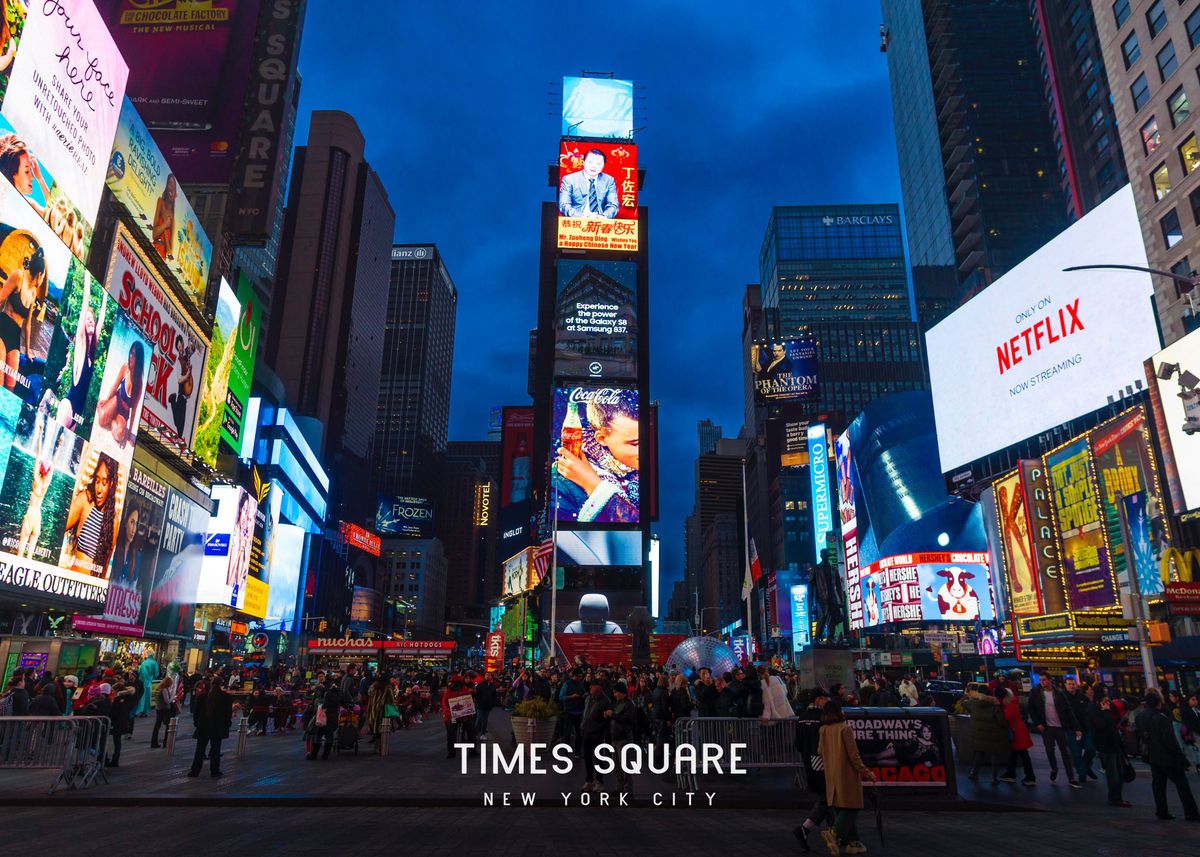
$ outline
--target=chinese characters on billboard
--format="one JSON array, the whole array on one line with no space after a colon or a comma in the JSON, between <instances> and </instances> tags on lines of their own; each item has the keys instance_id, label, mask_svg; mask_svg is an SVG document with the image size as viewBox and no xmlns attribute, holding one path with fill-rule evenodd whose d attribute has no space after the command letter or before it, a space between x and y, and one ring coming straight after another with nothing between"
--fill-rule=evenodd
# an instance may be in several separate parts
<instances>
[{"instance_id":1,"label":"chinese characters on billboard","mask_svg":"<svg viewBox=\"0 0 1200 857\"><path fill-rule=\"evenodd\" d=\"M567 76L563 81L562 137L610 138L629 139L633 134L633 81L608 78Z\"/></svg>"},{"instance_id":2,"label":"chinese characters on billboard","mask_svg":"<svg viewBox=\"0 0 1200 857\"><path fill-rule=\"evenodd\" d=\"M813 340L781 340L751 344L750 359L756 397L761 402L814 399L817 395L818 383L816 348Z\"/></svg>"},{"instance_id":3,"label":"chinese characters on billboard","mask_svg":"<svg viewBox=\"0 0 1200 857\"><path fill-rule=\"evenodd\" d=\"M638 175L636 146L631 143L599 143L562 140L559 157L558 226L558 248L638 252Z\"/></svg>"},{"instance_id":4,"label":"chinese characters on billboard","mask_svg":"<svg viewBox=\"0 0 1200 857\"><path fill-rule=\"evenodd\" d=\"M1069 606L1073 611L1107 607L1117 603L1117 593L1111 566L1111 559L1092 470L1092 459L1086 438L1080 438L1045 456L1044 460L1047 469L1063 562L1063 577Z\"/></svg>"},{"instance_id":5,"label":"chinese characters on billboard","mask_svg":"<svg viewBox=\"0 0 1200 857\"><path fill-rule=\"evenodd\" d=\"M555 375L559 377L594 378L636 378L638 333L637 314L637 265L631 262L560 260L558 261L557 284L555 350Z\"/></svg>"},{"instance_id":6,"label":"chinese characters on billboard","mask_svg":"<svg viewBox=\"0 0 1200 857\"><path fill-rule=\"evenodd\" d=\"M555 390L552 450L556 458L553 467L553 502L559 522L600 523L639 523L639 412L637 391L630 389L582 387L560 387Z\"/></svg>"}]
</instances>

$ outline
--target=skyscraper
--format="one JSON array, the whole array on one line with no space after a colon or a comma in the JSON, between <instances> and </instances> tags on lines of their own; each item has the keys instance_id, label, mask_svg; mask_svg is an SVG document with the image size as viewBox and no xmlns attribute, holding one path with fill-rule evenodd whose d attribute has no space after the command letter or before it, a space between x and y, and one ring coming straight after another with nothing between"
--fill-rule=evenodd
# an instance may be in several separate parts
<instances>
[{"instance_id":1,"label":"skyscraper","mask_svg":"<svg viewBox=\"0 0 1200 857\"><path fill-rule=\"evenodd\" d=\"M389 287L386 302L386 326L380 382L377 388L378 407L372 456L374 491L393 494L415 493L428 498L435 489L437 456L446 451L458 292L436 245L393 245L391 252Z\"/></svg>"},{"instance_id":2,"label":"skyscraper","mask_svg":"<svg viewBox=\"0 0 1200 857\"><path fill-rule=\"evenodd\" d=\"M709 453L713 452L718 441L722 439L723 435L721 426L717 425L710 420L706 419L698 422L697 427L699 446L699 454Z\"/></svg>"},{"instance_id":3,"label":"skyscraper","mask_svg":"<svg viewBox=\"0 0 1200 857\"><path fill-rule=\"evenodd\" d=\"M925 331L968 296L983 288L1061 231L1068 221L1059 183L1053 136L1030 15L1030 0L882 0L885 39L917 317Z\"/></svg>"},{"instance_id":4,"label":"skyscraper","mask_svg":"<svg viewBox=\"0 0 1200 857\"><path fill-rule=\"evenodd\" d=\"M364 159L365 142L353 118L339 111L318 111L313 114L307 146L297 148L285 224L275 305L268 333L267 359L275 368L297 413L317 418L325 427L322 455L342 478L342 487L367 485L367 464L377 408L385 319L378 309L388 302L388 271L394 216L379 178ZM335 485L333 493L344 514L366 520L374 500L358 489L342 491Z\"/></svg>"}]
</instances>

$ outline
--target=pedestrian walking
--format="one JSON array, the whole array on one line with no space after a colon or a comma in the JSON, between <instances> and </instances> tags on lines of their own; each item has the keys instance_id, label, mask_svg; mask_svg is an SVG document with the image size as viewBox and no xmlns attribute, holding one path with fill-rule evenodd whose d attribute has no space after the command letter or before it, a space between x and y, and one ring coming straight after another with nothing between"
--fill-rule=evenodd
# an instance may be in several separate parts
<instances>
[{"instance_id":1,"label":"pedestrian walking","mask_svg":"<svg viewBox=\"0 0 1200 857\"><path fill-rule=\"evenodd\" d=\"M586 700L581 721L582 753L585 776L584 791L598 791L602 789L602 776L596 769L596 750L604 740L609 730L608 719L613 709L613 702L603 693L603 685L599 679L593 679L589 686L589 695Z\"/></svg>"},{"instance_id":2,"label":"pedestrian walking","mask_svg":"<svg viewBox=\"0 0 1200 857\"><path fill-rule=\"evenodd\" d=\"M1140 741L1146 749L1146 757L1151 767L1152 777L1152 792L1154 797L1156 817L1161 820L1170 820L1176 818L1169 813L1166 795L1166 785L1168 781L1173 782L1188 821L1200 821L1200 813L1185 775L1191 764L1187 759L1176 738L1171 718L1163 710L1163 699L1156 690L1149 690L1145 697L1145 711L1139 713L1136 724Z\"/></svg>"},{"instance_id":3,"label":"pedestrian walking","mask_svg":"<svg viewBox=\"0 0 1200 857\"><path fill-rule=\"evenodd\" d=\"M1005 723L1008 729L1010 753L1007 766L1004 772L999 778L1001 782L1016 783L1015 772L1018 761L1022 764L1024 773L1022 785L1031 787L1036 785L1036 778L1029 750L1033 747L1033 742L1021 711L1016 693L1000 684L997 688L997 693Z\"/></svg>"},{"instance_id":4,"label":"pedestrian walking","mask_svg":"<svg viewBox=\"0 0 1200 857\"><path fill-rule=\"evenodd\" d=\"M233 697L222 684L218 678L214 678L203 700L203 706L197 713L197 742L191 768L187 775L191 777L199 777L206 753L209 759L211 777L216 778L223 776L220 758L222 741L228 738L232 725L234 706Z\"/></svg>"},{"instance_id":5,"label":"pedestrian walking","mask_svg":"<svg viewBox=\"0 0 1200 857\"><path fill-rule=\"evenodd\" d=\"M1123 773L1125 760L1119 726L1120 717L1108 696L1107 688L1103 685L1094 687L1092 700L1085 712L1086 726L1092 737L1092 741L1106 778L1108 804L1114 807L1127 808L1133 805L1123 798Z\"/></svg>"},{"instance_id":6,"label":"pedestrian walking","mask_svg":"<svg viewBox=\"0 0 1200 857\"><path fill-rule=\"evenodd\" d=\"M1001 772L1001 764L1007 763L1012 751L1008 732L1009 727L998 699L985 691L978 685L971 685L963 702L970 715L969 734L975 757L967 778L978 782L980 767L985 761L991 766L991 785L997 785Z\"/></svg>"},{"instance_id":7,"label":"pedestrian walking","mask_svg":"<svg viewBox=\"0 0 1200 857\"><path fill-rule=\"evenodd\" d=\"M875 774L862 762L852 731L846 721L841 704L834 698L825 703L822 713L818 749L824 766L826 785L826 799L834 814L834 828L822 830L822 835L830 854L863 854L868 851L858 837L857 816L865 804L861 780L875 781Z\"/></svg>"},{"instance_id":8,"label":"pedestrian walking","mask_svg":"<svg viewBox=\"0 0 1200 857\"><path fill-rule=\"evenodd\" d=\"M617 681L613 686L614 702L610 713L606 713L609 721L610 737L614 750L614 756L618 761L616 772L617 785L620 792L628 794L632 789L632 775L619 763L622 748L634 740L636 728L636 712L632 702L629 698L627 686L623 681Z\"/></svg>"},{"instance_id":9,"label":"pedestrian walking","mask_svg":"<svg viewBox=\"0 0 1200 857\"><path fill-rule=\"evenodd\" d=\"M832 825L834 819L826 798L826 784L823 761L820 755L819 746L821 719L824 705L830 698L828 692L821 688L815 688L811 691L809 704L800 712L797 725L796 748L800 753L805 767L806 784L816 803L803 822L792 831L805 851L812 850L809 840L813 830L820 831L825 824Z\"/></svg>"},{"instance_id":10,"label":"pedestrian walking","mask_svg":"<svg viewBox=\"0 0 1200 857\"><path fill-rule=\"evenodd\" d=\"M1041 734L1047 758L1050 765L1050 781L1055 782L1059 771L1055 750L1061 759L1070 787L1079 789L1081 785L1075 774L1066 735L1068 731L1074 734L1077 741L1083 737L1075 721L1072 709L1063 691L1057 688L1050 677L1042 676L1040 683L1030 696L1029 710L1037 732Z\"/></svg>"}]
</instances>

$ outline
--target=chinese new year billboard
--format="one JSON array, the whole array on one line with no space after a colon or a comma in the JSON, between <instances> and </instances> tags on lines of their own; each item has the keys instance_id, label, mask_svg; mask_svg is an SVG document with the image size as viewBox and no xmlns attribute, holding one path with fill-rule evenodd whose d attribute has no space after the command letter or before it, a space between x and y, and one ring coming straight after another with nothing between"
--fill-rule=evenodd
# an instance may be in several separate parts
<instances>
[{"instance_id":1,"label":"chinese new year billboard","mask_svg":"<svg viewBox=\"0 0 1200 857\"><path fill-rule=\"evenodd\" d=\"M637 147L630 143L604 143L563 140L560 148L558 206L558 248L563 249L605 250L635 253L638 249L638 186Z\"/></svg>"}]
</instances>

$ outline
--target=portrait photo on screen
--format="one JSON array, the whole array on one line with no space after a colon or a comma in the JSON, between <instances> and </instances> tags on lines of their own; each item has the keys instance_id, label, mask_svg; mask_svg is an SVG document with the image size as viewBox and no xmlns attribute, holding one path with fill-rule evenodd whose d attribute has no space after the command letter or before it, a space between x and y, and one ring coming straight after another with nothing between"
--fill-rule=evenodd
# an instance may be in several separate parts
<instances>
[{"instance_id":1,"label":"portrait photo on screen","mask_svg":"<svg viewBox=\"0 0 1200 857\"><path fill-rule=\"evenodd\" d=\"M638 184L637 147L630 143L604 143L562 140L559 158L558 225L558 248L564 248L636 252L638 247Z\"/></svg>"},{"instance_id":2,"label":"portrait photo on screen","mask_svg":"<svg viewBox=\"0 0 1200 857\"><path fill-rule=\"evenodd\" d=\"M553 503L559 522L639 523L639 409L636 389L571 387L555 389L552 447L556 458L553 467Z\"/></svg>"}]
</instances>

